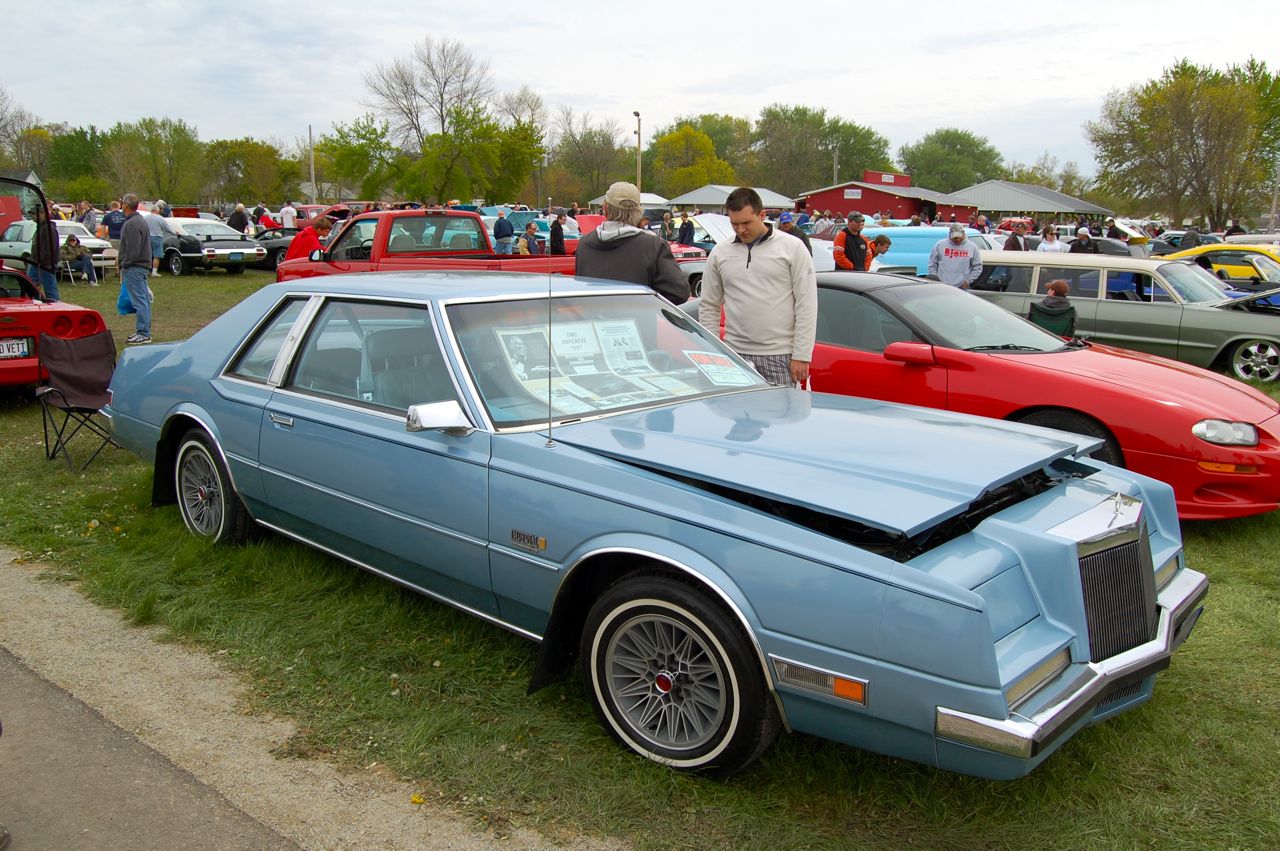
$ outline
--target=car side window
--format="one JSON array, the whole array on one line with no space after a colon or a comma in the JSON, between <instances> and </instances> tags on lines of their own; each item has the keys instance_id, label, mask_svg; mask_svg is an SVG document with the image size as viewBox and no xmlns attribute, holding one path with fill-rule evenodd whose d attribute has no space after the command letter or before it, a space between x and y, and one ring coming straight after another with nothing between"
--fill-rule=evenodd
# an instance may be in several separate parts
<instances>
[{"instance_id":1,"label":"car side window","mask_svg":"<svg viewBox=\"0 0 1280 851\"><path fill-rule=\"evenodd\" d=\"M1147 303L1160 302L1168 303L1172 301L1168 295L1153 279L1151 275L1132 271L1109 270L1107 274L1107 299L1112 300L1134 301Z\"/></svg>"},{"instance_id":2,"label":"car side window","mask_svg":"<svg viewBox=\"0 0 1280 851\"><path fill-rule=\"evenodd\" d=\"M1016 293L1029 293L1032 273L1032 268L1022 266L998 264L985 265L982 273L978 280L972 285L972 289L1001 292Z\"/></svg>"},{"instance_id":3,"label":"car side window","mask_svg":"<svg viewBox=\"0 0 1280 851\"><path fill-rule=\"evenodd\" d=\"M1093 299L1098 298L1101 270L1097 268L1070 267L1066 268L1045 266L1038 269L1036 292L1044 293L1049 282L1056 280L1065 280L1070 287L1069 296L1074 299L1084 298Z\"/></svg>"},{"instance_id":4,"label":"car side window","mask_svg":"<svg viewBox=\"0 0 1280 851\"><path fill-rule=\"evenodd\" d=\"M396 218L388 247L388 254L441 252L440 251L478 250L482 245L486 245L481 222L468 216L421 215Z\"/></svg>"},{"instance_id":5,"label":"car side window","mask_svg":"<svg viewBox=\"0 0 1280 851\"><path fill-rule=\"evenodd\" d=\"M297 298L289 300L279 307L273 317L261 327L256 338L247 346L229 369L228 374L251 381L266 383L276 359L289 333L306 303L306 299Z\"/></svg>"},{"instance_id":6,"label":"car side window","mask_svg":"<svg viewBox=\"0 0 1280 851\"><path fill-rule=\"evenodd\" d=\"M289 389L402 412L411 405L457 398L437 339L429 310L423 306L341 301L329 301L317 317L299 351L296 363L284 386Z\"/></svg>"},{"instance_id":7,"label":"car side window","mask_svg":"<svg viewBox=\"0 0 1280 851\"><path fill-rule=\"evenodd\" d=\"M889 343L903 341L920 341L911 329L877 303L864 295L834 288L820 287L816 338L820 343L870 352L883 352Z\"/></svg>"},{"instance_id":8,"label":"car side window","mask_svg":"<svg viewBox=\"0 0 1280 851\"><path fill-rule=\"evenodd\" d=\"M371 246L377 226L377 219L363 219L354 222L346 228L337 242L330 251L330 259L337 261L356 261L369 260L371 253Z\"/></svg>"}]
</instances>

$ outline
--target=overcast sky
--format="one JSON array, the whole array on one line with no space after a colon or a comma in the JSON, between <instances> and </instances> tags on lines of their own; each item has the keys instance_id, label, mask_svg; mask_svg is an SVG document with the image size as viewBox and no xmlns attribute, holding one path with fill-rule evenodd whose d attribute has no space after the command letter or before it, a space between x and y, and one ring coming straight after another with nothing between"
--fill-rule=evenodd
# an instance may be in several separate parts
<instances>
[{"instance_id":1,"label":"overcast sky","mask_svg":"<svg viewBox=\"0 0 1280 851\"><path fill-rule=\"evenodd\" d=\"M581 3L383 2L379 0L271 3L182 1L103 4L27 3L18 17L9 16L0 69L0 86L44 121L103 127L148 116L180 118L195 126L203 140L250 136L286 142L305 137L310 124L318 135L367 111L363 75L381 62L406 57L426 34L457 39L490 65L500 91L531 85L553 108L559 104L618 120L628 135L634 129L633 110L641 111L644 137L681 114L720 112L754 118L768 103L805 104L871 127L889 139L891 155L935 128L954 125L986 137L1009 159L1030 163L1046 150L1092 174L1095 165L1081 123L1097 116L1105 94L1154 77L1180 57L1221 68L1257 56L1274 71L1280 64L1274 1L1210 6L1202 2L1005 4L945 3L928 0L869 4L717 2Z\"/></svg>"}]
</instances>

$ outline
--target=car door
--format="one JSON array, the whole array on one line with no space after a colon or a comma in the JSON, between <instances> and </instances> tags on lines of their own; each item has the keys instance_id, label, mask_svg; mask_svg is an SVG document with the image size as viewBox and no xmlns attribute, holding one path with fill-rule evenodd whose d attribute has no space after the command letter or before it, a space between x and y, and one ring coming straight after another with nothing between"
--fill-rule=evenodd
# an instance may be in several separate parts
<instances>
[{"instance_id":1,"label":"car door","mask_svg":"<svg viewBox=\"0 0 1280 851\"><path fill-rule=\"evenodd\" d=\"M335 243L325 251L325 256L319 265L326 267L324 271L331 274L364 272L373 271L372 253L375 242L379 221L376 217L354 220L343 232Z\"/></svg>"},{"instance_id":2,"label":"car door","mask_svg":"<svg viewBox=\"0 0 1280 851\"><path fill-rule=\"evenodd\" d=\"M490 434L479 430L465 435L406 430L407 406L458 398L443 355L428 305L329 299L318 311L285 376L268 403L260 440L261 474L274 525L393 578L487 614L496 613L487 554L487 489Z\"/></svg>"},{"instance_id":3,"label":"car door","mask_svg":"<svg viewBox=\"0 0 1280 851\"><path fill-rule=\"evenodd\" d=\"M813 390L944 409L947 404L947 369L942 365L906 364L884 358L885 347L894 342L923 342L922 338L901 320L867 295L837 287L819 285L819 304L815 351L811 365L811 381Z\"/></svg>"},{"instance_id":4,"label":"car door","mask_svg":"<svg viewBox=\"0 0 1280 851\"><path fill-rule=\"evenodd\" d=\"M1076 311L1076 336L1089 339L1096 339L1100 342L1109 342L1096 337L1095 321L1099 307L1099 296L1102 273L1100 268L1075 266L1063 267L1052 265L1052 260L1047 260L1036 268L1032 293L1028 300L1041 300L1047 293L1048 284L1054 281L1062 281L1068 284L1068 296ZM1029 304L1018 314L1026 318L1029 310Z\"/></svg>"},{"instance_id":5,"label":"car door","mask_svg":"<svg viewBox=\"0 0 1280 851\"><path fill-rule=\"evenodd\" d=\"M1179 334L1183 311L1182 306L1163 284L1147 273L1134 270L1108 269L1105 278L1106 299L1099 299L1093 327L1093 340L1108 344L1172 358L1177 358Z\"/></svg>"}]
</instances>

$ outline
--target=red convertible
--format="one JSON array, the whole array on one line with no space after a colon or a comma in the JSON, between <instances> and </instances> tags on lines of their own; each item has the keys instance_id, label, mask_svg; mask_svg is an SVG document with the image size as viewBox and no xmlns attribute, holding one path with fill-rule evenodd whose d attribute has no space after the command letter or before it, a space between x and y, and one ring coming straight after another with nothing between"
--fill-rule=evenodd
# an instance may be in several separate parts
<instances>
[{"instance_id":1,"label":"red convertible","mask_svg":"<svg viewBox=\"0 0 1280 851\"><path fill-rule=\"evenodd\" d=\"M967 292L941 284L874 273L820 273L817 342L811 368L812 389L1031 423L1096 437L1101 441L1094 457L1172 484L1181 519L1222 519L1270 511L1280 506L1280 403L1235 379L1152 355L1059 338Z\"/></svg>"}]
</instances>

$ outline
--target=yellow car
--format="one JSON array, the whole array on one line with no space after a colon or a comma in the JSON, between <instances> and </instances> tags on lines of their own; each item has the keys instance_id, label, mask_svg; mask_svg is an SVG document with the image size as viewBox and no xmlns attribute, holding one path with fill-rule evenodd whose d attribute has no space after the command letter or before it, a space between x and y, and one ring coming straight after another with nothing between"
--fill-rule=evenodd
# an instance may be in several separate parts
<instances>
[{"instance_id":1,"label":"yellow car","mask_svg":"<svg viewBox=\"0 0 1280 851\"><path fill-rule=\"evenodd\" d=\"M1268 288L1280 287L1280 245L1264 244L1207 244L1166 255L1161 259L1182 259L1194 262L1211 271L1221 279L1233 284L1251 284L1268 283L1274 285Z\"/></svg>"}]
</instances>

